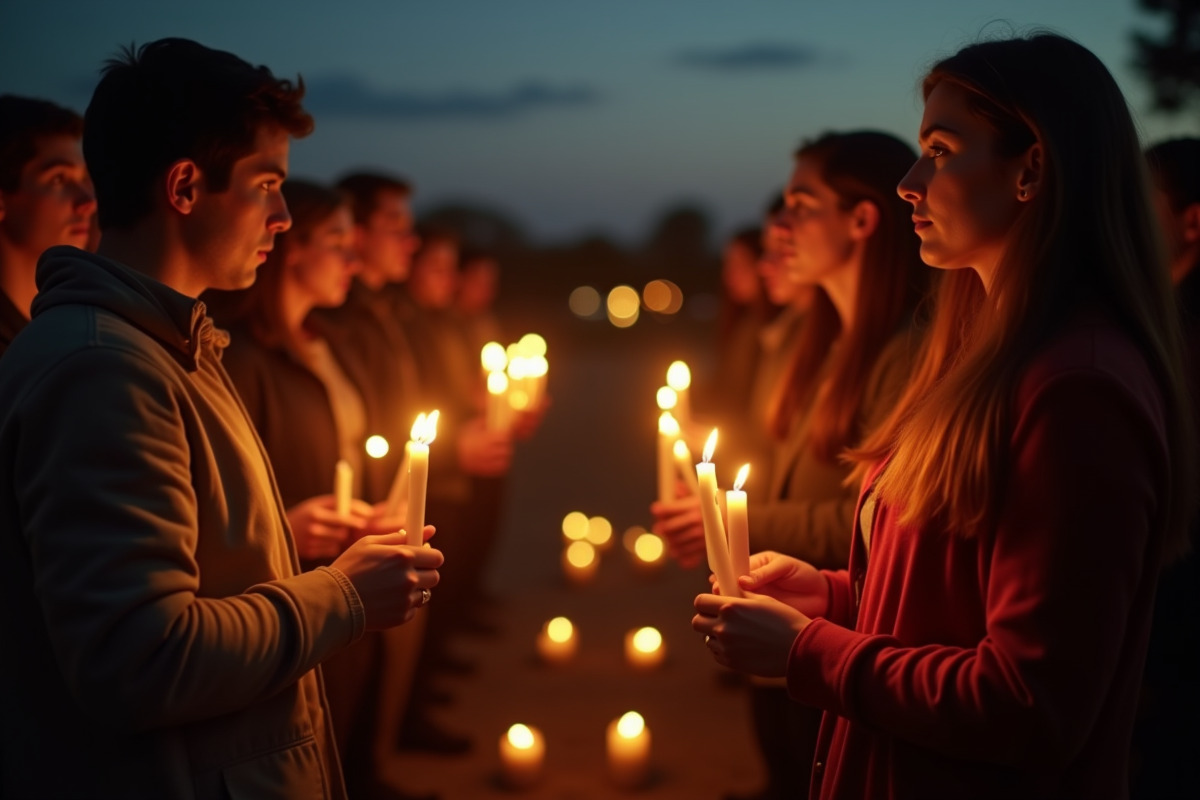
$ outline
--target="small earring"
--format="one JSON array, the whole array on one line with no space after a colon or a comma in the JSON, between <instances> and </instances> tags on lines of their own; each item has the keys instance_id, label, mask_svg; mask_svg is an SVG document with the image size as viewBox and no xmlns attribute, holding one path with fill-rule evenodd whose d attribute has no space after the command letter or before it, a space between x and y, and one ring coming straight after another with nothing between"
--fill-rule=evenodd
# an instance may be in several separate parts
<instances>
[{"instance_id":1,"label":"small earring","mask_svg":"<svg viewBox=\"0 0 1200 800\"><path fill-rule=\"evenodd\" d=\"M1026 189L1021 189L1019 192L1019 198L1023 200L1027 198L1028 193Z\"/></svg>"}]
</instances>

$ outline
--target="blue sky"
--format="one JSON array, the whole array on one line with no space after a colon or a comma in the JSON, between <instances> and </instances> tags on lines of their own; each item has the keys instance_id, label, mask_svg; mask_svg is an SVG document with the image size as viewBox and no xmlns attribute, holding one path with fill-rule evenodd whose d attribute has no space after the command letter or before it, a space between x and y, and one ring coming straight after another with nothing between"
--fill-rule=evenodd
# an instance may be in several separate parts
<instances>
[{"instance_id":1,"label":"blue sky","mask_svg":"<svg viewBox=\"0 0 1200 800\"><path fill-rule=\"evenodd\" d=\"M1200 117L1169 118L1148 114L1148 92L1129 67L1131 29L1161 30L1162 21L1138 11L1135 0L611 0L374 0L265 2L222 0L182 3L169 0L4 0L0 5L0 90L45 97L83 110L100 64L122 44L183 35L267 65L280 76L304 75L318 131L293 147L292 173L326 181L353 167L379 167L408 176L417 185L417 210L450 201L482 203L505 211L539 240L554 241L599 232L633 243L645 235L659 212L682 201L700 205L712 216L718 233L755 221L770 192L782 185L790 168L790 154L801 140L829 129L878 128L912 141L921 114L916 85L925 65L983 34L1045 26L1071 36L1096 52L1114 73L1138 115L1147 141L1199 130Z\"/></svg>"}]
</instances>

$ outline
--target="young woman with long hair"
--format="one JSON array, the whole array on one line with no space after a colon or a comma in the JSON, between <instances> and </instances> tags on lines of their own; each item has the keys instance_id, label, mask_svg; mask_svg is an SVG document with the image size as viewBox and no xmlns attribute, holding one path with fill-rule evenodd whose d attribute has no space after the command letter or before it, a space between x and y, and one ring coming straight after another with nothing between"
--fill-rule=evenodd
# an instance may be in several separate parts
<instances>
[{"instance_id":1,"label":"young woman with long hair","mask_svg":"<svg viewBox=\"0 0 1200 800\"><path fill-rule=\"evenodd\" d=\"M855 452L865 486L855 515L849 570L825 571L777 553L756 554L741 587L755 593L746 600L701 594L693 622L718 661L751 673L784 676L793 699L826 710L814 764L814 796L833 797L1121 797L1127 795L1129 745L1159 568L1184 545L1192 501L1194 447L1177 317L1162 257L1134 124L1116 83L1095 55L1064 37L1042 34L972 45L935 65L925 80L920 157L898 188L910 205L925 262L944 271L934 320L912 382L893 414Z\"/></svg>"}]
</instances>

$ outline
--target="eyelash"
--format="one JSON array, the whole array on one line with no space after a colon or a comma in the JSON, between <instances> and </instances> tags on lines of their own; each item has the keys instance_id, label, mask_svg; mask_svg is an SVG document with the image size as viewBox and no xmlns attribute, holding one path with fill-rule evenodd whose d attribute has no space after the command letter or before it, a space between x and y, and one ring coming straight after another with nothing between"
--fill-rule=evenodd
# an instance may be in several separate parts
<instances>
[{"instance_id":1,"label":"eyelash","mask_svg":"<svg viewBox=\"0 0 1200 800\"><path fill-rule=\"evenodd\" d=\"M935 159L939 158L947 154L946 148L938 145L933 145L928 148L929 157Z\"/></svg>"}]
</instances>

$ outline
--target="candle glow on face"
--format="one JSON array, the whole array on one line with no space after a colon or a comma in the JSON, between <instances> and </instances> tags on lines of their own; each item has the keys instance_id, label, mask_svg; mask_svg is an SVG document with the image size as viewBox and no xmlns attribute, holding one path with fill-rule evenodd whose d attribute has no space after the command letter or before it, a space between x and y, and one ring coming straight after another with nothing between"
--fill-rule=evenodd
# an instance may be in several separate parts
<instances>
[{"instance_id":1,"label":"candle glow on face","mask_svg":"<svg viewBox=\"0 0 1200 800\"><path fill-rule=\"evenodd\" d=\"M710 463L716 447L718 435L718 429L714 428L707 440L703 450L702 459L704 463Z\"/></svg>"},{"instance_id":2,"label":"candle glow on face","mask_svg":"<svg viewBox=\"0 0 1200 800\"><path fill-rule=\"evenodd\" d=\"M735 479L733 487L735 491L741 491L748 476L750 468L750 464L746 463L740 468Z\"/></svg>"},{"instance_id":3,"label":"candle glow on face","mask_svg":"<svg viewBox=\"0 0 1200 800\"><path fill-rule=\"evenodd\" d=\"M669 386L663 386L658 389L656 395L656 402L661 411L669 411L675 408L678 398L676 391Z\"/></svg>"},{"instance_id":4,"label":"candle glow on face","mask_svg":"<svg viewBox=\"0 0 1200 800\"><path fill-rule=\"evenodd\" d=\"M690 387L691 376L689 367L684 361L675 361L669 367L667 371L667 380L668 386L678 392L685 390Z\"/></svg>"},{"instance_id":5,"label":"candle glow on face","mask_svg":"<svg viewBox=\"0 0 1200 800\"><path fill-rule=\"evenodd\" d=\"M383 458L389 451L390 447L386 438L380 435L372 435L366 440L365 447L367 454L372 458Z\"/></svg>"}]
</instances>

